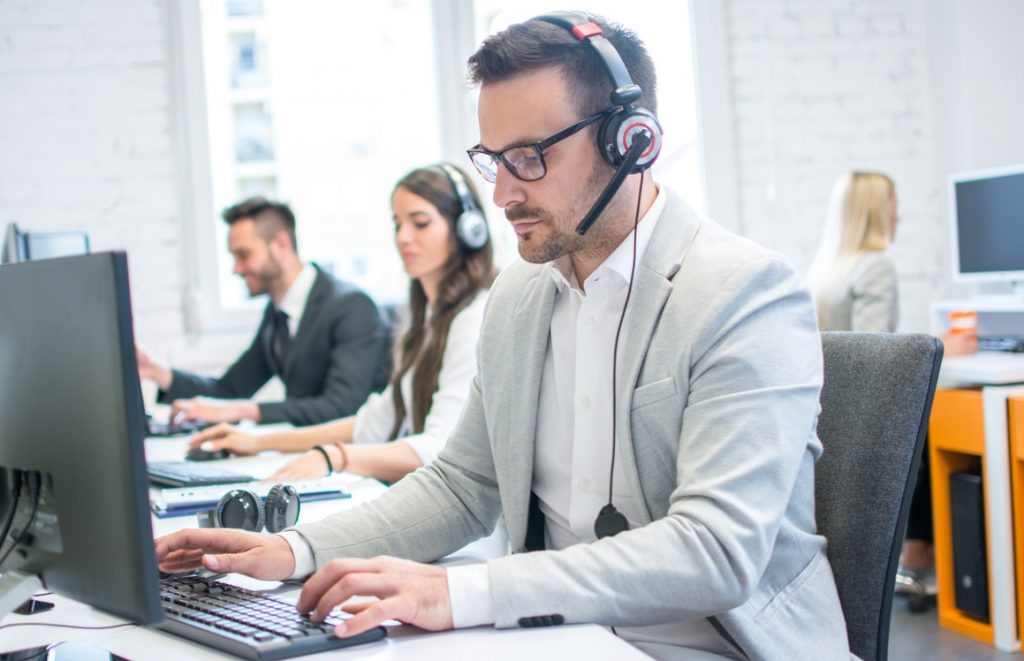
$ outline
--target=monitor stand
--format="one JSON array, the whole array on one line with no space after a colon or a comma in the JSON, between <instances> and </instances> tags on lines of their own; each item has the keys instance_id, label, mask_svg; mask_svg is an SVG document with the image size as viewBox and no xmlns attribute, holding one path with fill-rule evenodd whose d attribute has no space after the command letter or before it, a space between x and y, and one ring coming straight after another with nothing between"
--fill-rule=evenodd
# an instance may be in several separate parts
<instances>
[{"instance_id":1,"label":"monitor stand","mask_svg":"<svg viewBox=\"0 0 1024 661\"><path fill-rule=\"evenodd\" d=\"M9 570L0 575L0 619L11 613L34 594L43 589L44 585L38 575L26 573L19 570Z\"/></svg>"}]
</instances>

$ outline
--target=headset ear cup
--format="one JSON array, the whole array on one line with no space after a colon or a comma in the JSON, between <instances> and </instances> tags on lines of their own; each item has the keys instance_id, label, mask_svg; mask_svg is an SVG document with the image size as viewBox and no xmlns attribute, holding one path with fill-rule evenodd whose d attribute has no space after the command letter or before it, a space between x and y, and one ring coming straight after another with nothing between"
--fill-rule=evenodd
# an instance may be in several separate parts
<instances>
[{"instance_id":1,"label":"headset ear cup","mask_svg":"<svg viewBox=\"0 0 1024 661\"><path fill-rule=\"evenodd\" d=\"M456 224L456 233L459 241L466 249L473 251L481 249L488 242L489 232L485 218L479 211L469 210L462 213L458 218Z\"/></svg>"},{"instance_id":2,"label":"headset ear cup","mask_svg":"<svg viewBox=\"0 0 1024 661\"><path fill-rule=\"evenodd\" d=\"M261 499L254 492L244 489L234 489L223 496L214 511L214 527L231 528L236 528L254 532L262 530L264 525L264 507Z\"/></svg>"},{"instance_id":3,"label":"headset ear cup","mask_svg":"<svg viewBox=\"0 0 1024 661\"><path fill-rule=\"evenodd\" d=\"M662 130L655 116L644 108L622 109L610 115L602 124L598 132L599 148L606 161L614 167L618 167L625 157L634 136L639 132L647 132L651 138L651 144L638 160L631 173L639 173L649 168L658 157L662 144Z\"/></svg>"},{"instance_id":4,"label":"headset ear cup","mask_svg":"<svg viewBox=\"0 0 1024 661\"><path fill-rule=\"evenodd\" d=\"M218 528L217 519L217 515L218 509L214 508L209 510L201 511L197 513L197 522L199 528Z\"/></svg>"},{"instance_id":5,"label":"headset ear cup","mask_svg":"<svg viewBox=\"0 0 1024 661\"><path fill-rule=\"evenodd\" d=\"M301 499L296 489L292 485L277 484L271 488L266 499L265 506L266 530L272 533L278 533L296 524L299 514Z\"/></svg>"}]
</instances>

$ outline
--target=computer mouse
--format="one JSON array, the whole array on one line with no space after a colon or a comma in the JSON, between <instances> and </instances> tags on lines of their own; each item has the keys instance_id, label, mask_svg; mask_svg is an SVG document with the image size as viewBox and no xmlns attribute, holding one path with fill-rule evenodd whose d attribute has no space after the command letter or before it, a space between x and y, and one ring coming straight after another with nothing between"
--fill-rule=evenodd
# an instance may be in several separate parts
<instances>
[{"instance_id":1,"label":"computer mouse","mask_svg":"<svg viewBox=\"0 0 1024 661\"><path fill-rule=\"evenodd\" d=\"M191 461L205 461L226 459L230 456L230 452L224 449L218 450L205 450L200 447L187 452L185 459Z\"/></svg>"}]
</instances>

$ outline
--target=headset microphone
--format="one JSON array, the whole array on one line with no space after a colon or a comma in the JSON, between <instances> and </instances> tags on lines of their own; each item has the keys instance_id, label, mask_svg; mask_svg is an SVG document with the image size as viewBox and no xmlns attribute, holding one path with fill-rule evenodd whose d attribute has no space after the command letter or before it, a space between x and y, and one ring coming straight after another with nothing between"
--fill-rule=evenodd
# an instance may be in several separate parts
<instances>
[{"instance_id":1,"label":"headset microphone","mask_svg":"<svg viewBox=\"0 0 1024 661\"><path fill-rule=\"evenodd\" d=\"M632 173L637 162L645 153L652 144L652 139L646 130L641 129L636 131L632 138L627 153L611 179L588 213L576 227L576 233L582 235L586 233L604 210L621 186L628 175Z\"/></svg>"}]
</instances>

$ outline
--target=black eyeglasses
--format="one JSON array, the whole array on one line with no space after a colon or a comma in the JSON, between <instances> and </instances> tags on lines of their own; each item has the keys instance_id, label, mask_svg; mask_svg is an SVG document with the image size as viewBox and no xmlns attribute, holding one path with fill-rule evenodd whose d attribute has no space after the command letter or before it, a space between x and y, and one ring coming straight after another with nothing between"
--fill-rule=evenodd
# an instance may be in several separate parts
<instances>
[{"instance_id":1,"label":"black eyeglasses","mask_svg":"<svg viewBox=\"0 0 1024 661\"><path fill-rule=\"evenodd\" d=\"M568 127L557 132L546 138L532 144L512 146L500 152L492 152L477 146L466 151L474 166L484 179L492 183L496 181L498 165L502 162L512 175L523 181L532 182L540 179L546 175L546 164L543 157L544 151L559 142L573 135L618 109L618 106L613 106L575 123Z\"/></svg>"}]
</instances>

